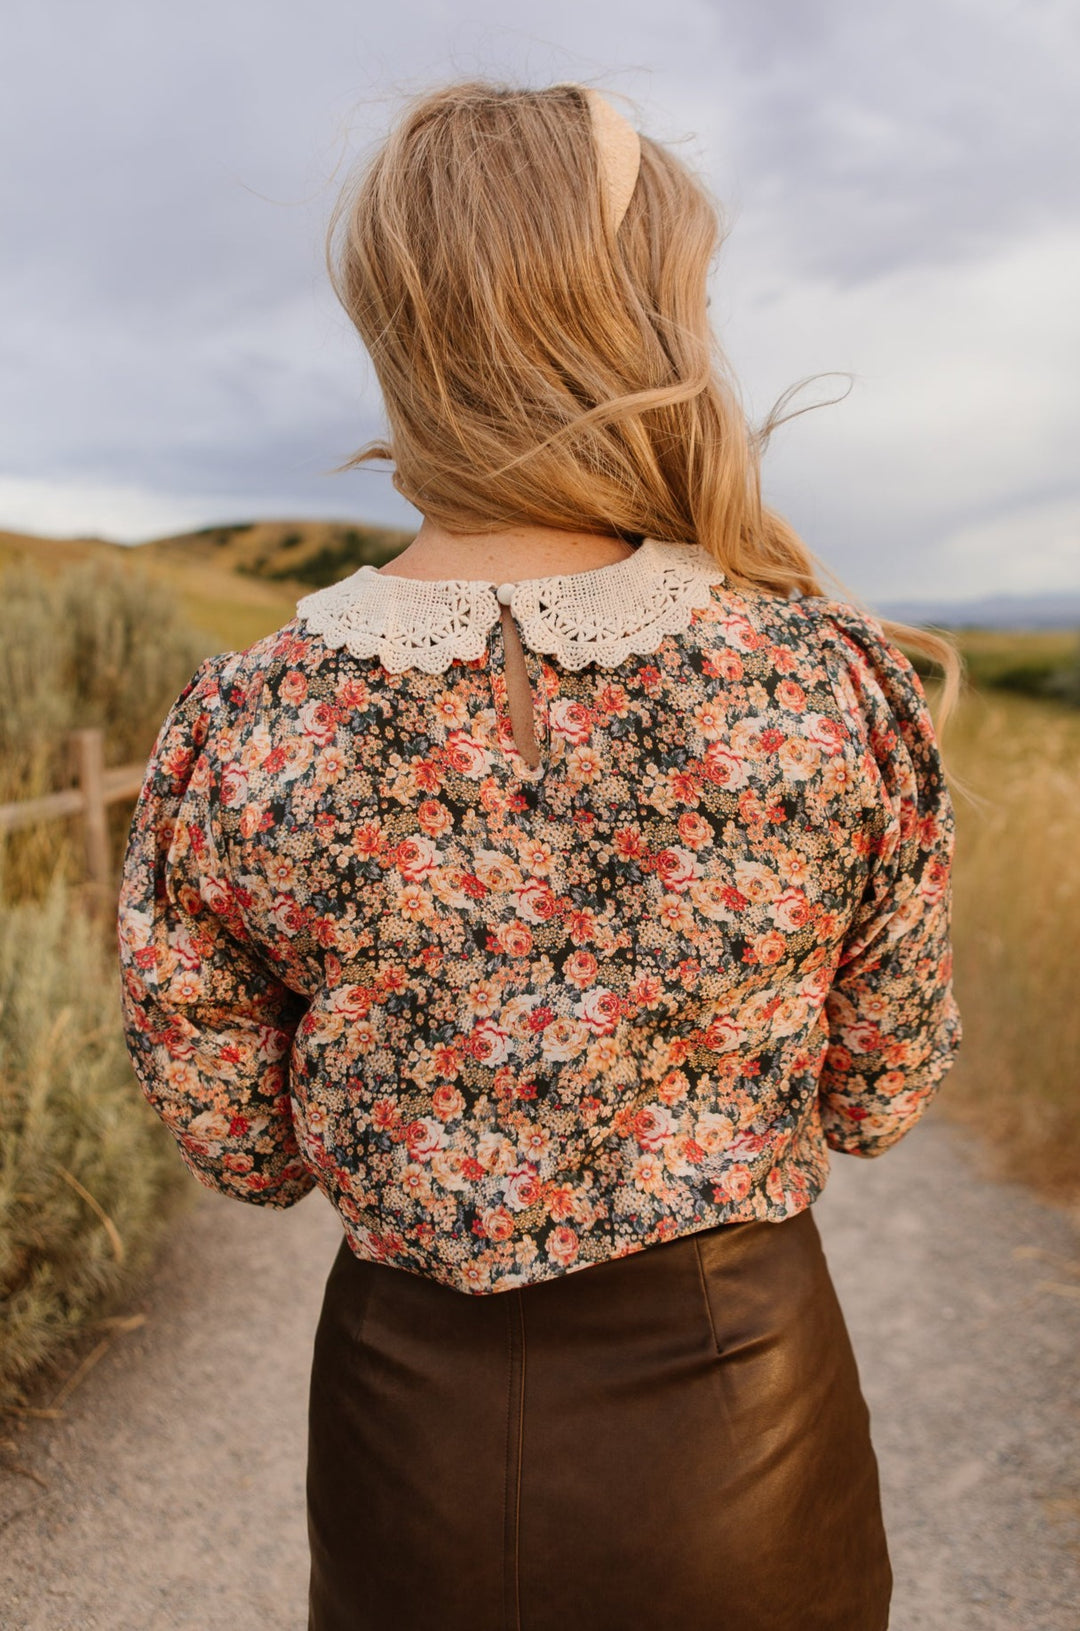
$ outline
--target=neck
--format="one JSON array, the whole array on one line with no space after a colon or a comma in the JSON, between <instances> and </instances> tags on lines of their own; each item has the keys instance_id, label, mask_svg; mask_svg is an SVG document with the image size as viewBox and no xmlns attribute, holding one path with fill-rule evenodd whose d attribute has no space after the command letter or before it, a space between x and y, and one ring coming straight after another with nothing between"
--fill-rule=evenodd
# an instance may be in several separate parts
<instances>
[{"instance_id":1,"label":"neck","mask_svg":"<svg viewBox=\"0 0 1080 1631\"><path fill-rule=\"evenodd\" d=\"M635 553L632 545L617 536L583 531L570 532L541 526L522 526L489 533L451 533L426 518L413 541L380 571L385 575L435 581L455 578L507 582L520 579L586 571L612 564Z\"/></svg>"}]
</instances>

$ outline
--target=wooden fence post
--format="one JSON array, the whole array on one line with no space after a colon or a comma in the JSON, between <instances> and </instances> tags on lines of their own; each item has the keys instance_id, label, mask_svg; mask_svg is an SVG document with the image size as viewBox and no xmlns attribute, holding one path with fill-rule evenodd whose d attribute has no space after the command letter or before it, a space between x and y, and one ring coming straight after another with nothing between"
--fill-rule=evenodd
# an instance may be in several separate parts
<instances>
[{"instance_id":1,"label":"wooden fence post","mask_svg":"<svg viewBox=\"0 0 1080 1631\"><path fill-rule=\"evenodd\" d=\"M87 875L95 895L103 899L110 883L110 863L104 757L104 736L102 730L93 727L72 733L77 778L83 802L83 829Z\"/></svg>"},{"instance_id":2,"label":"wooden fence post","mask_svg":"<svg viewBox=\"0 0 1080 1631\"><path fill-rule=\"evenodd\" d=\"M82 819L88 908L93 913L108 905L112 882L107 808L110 804L138 797L146 771L145 764L135 763L106 769L104 762L104 732L95 727L72 733L69 746L77 785L43 796L0 804L0 838L8 832L18 831L45 821L76 816Z\"/></svg>"}]
</instances>

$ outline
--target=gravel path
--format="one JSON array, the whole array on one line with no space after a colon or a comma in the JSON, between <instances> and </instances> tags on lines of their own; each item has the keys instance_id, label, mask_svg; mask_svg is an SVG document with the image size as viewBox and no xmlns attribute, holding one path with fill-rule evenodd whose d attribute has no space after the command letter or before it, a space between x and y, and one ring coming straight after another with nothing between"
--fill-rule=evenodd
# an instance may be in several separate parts
<instances>
[{"instance_id":1,"label":"gravel path","mask_svg":"<svg viewBox=\"0 0 1080 1631\"><path fill-rule=\"evenodd\" d=\"M72 1396L62 1421L35 1423L16 1436L19 1461L46 1483L9 1475L0 1489L0 1625L7 1631L296 1631L305 1626L306 1560L303 1497L305 1411L310 1345L324 1278L340 1237L335 1216L318 1196L285 1213L265 1213L200 1192L198 1206L177 1227L145 1306L147 1325L118 1341ZM966 1137L934 1112L902 1144L875 1162L838 1158L817 1215L857 1350L878 1449L896 1581L891 1631L1080 1631L1080 1234L1067 1216L981 1174Z\"/></svg>"}]
</instances>

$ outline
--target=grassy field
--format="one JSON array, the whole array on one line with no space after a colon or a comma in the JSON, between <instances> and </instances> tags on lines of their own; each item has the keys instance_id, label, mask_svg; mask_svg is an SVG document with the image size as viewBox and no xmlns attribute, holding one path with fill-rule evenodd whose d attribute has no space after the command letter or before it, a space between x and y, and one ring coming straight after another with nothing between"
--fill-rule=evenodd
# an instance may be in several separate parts
<instances>
[{"instance_id":1,"label":"grassy field","mask_svg":"<svg viewBox=\"0 0 1080 1631\"><path fill-rule=\"evenodd\" d=\"M1074 632L1055 630L1021 631L997 629L962 630L958 636L971 679L977 685L993 685L1005 675L1019 668L1044 665L1051 667L1065 664L1076 654L1078 638Z\"/></svg>"},{"instance_id":2,"label":"grassy field","mask_svg":"<svg viewBox=\"0 0 1080 1631\"><path fill-rule=\"evenodd\" d=\"M170 1140L139 1096L120 1037L113 938L82 923L66 933L81 865L76 824L60 821L0 843L0 1313L0 1406L18 1399L24 1378L121 1303L187 1183ZM960 637L974 682L944 740L948 765L973 797L957 792L958 842L955 882L956 982L965 1024L965 1045L939 1100L943 1111L976 1129L1000 1174L1029 1182L1056 1200L1080 1207L1080 843L1080 708L1000 688L1020 675L1019 691L1076 661L1076 635L967 631ZM105 727L112 764L146 755L164 711L203 655L246 646L288 620L300 593L369 559L379 565L406 537L341 523L241 524L127 550L94 538L53 541L0 532L0 800L26 798L63 782L66 733L83 724ZM117 864L131 809L117 805L111 819Z\"/></svg>"},{"instance_id":3,"label":"grassy field","mask_svg":"<svg viewBox=\"0 0 1080 1631\"><path fill-rule=\"evenodd\" d=\"M1080 1205L1080 830L1080 710L991 691L974 691L967 696L944 744L949 765L979 802L956 795L958 834L955 885L956 983L965 1025L965 1040L952 1078L942 1090L941 1107L985 1134L1001 1174L1027 1180L1055 1199Z\"/></svg>"},{"instance_id":4,"label":"grassy field","mask_svg":"<svg viewBox=\"0 0 1080 1631\"><path fill-rule=\"evenodd\" d=\"M174 598L179 612L194 629L206 633L218 650L243 648L291 618L298 596L344 576L367 562L380 566L408 543L411 533L347 521L284 521L234 523L127 547L92 538L50 539L0 530L0 572L8 565L26 564L49 577L63 576L86 563L138 568L149 580L163 585Z\"/></svg>"}]
</instances>

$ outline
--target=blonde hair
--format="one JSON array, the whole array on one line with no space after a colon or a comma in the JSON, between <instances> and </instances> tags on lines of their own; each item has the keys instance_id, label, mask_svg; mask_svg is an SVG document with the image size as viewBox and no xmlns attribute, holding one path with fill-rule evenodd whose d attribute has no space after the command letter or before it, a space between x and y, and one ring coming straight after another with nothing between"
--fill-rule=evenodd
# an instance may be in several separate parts
<instances>
[{"instance_id":1,"label":"blonde hair","mask_svg":"<svg viewBox=\"0 0 1080 1631\"><path fill-rule=\"evenodd\" d=\"M642 134L639 178L617 233L609 226L587 100L580 87L565 84L532 91L467 80L413 98L377 154L343 189L328 224L327 261L333 288L371 356L385 401L390 437L368 443L338 468L345 470L376 458L393 460L395 488L447 531L491 532L522 524L700 544L714 557L732 584L782 595L821 595L821 565L786 521L761 502L760 455L767 436L782 419L777 410L760 432L751 430L706 310L708 270L723 237L717 207L703 182L668 148ZM944 669L943 719L959 690L960 663L952 643L928 631L888 622L888 636L925 654Z\"/></svg>"}]
</instances>

